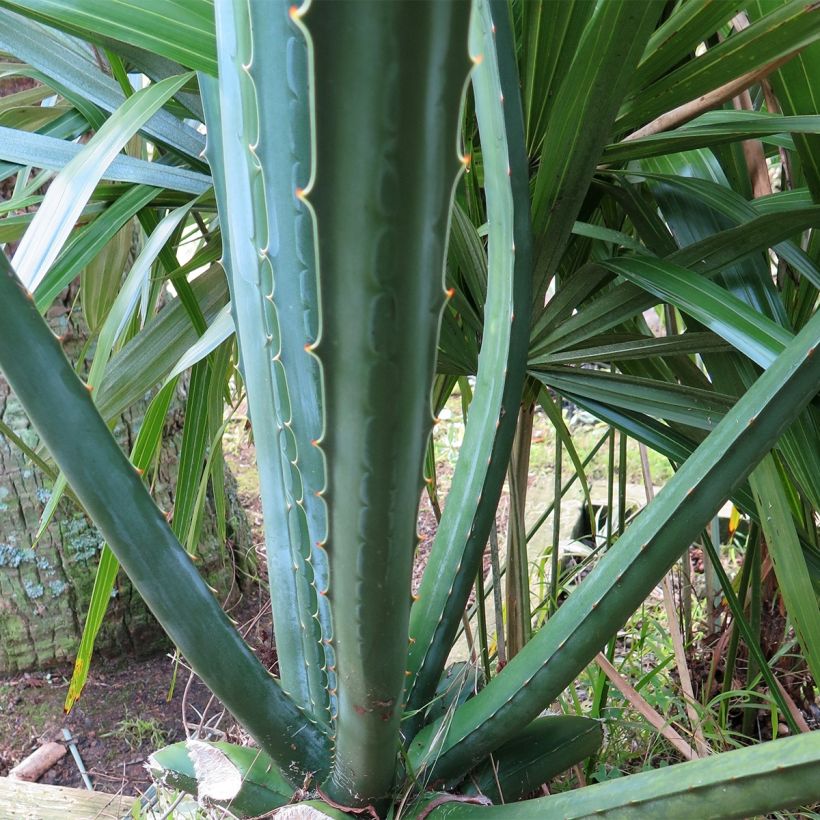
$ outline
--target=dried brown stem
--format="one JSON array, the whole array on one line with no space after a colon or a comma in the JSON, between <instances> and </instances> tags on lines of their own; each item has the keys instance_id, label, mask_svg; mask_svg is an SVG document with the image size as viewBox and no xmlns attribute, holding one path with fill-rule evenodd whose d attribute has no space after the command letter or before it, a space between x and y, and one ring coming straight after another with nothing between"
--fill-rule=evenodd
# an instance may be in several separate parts
<instances>
[{"instance_id":1,"label":"dried brown stem","mask_svg":"<svg viewBox=\"0 0 820 820\"><path fill-rule=\"evenodd\" d=\"M704 94L661 115L646 125L624 138L623 142L637 139L670 130L689 121L702 114L719 106L738 95L760 81L789 60L799 52L792 53L741 76L718 88Z\"/></svg>"},{"instance_id":2,"label":"dried brown stem","mask_svg":"<svg viewBox=\"0 0 820 820\"><path fill-rule=\"evenodd\" d=\"M675 747L686 760L692 760L698 758L697 751L669 724L649 704L619 673L603 653L599 652L595 660L612 684L624 697L671 745Z\"/></svg>"}]
</instances>

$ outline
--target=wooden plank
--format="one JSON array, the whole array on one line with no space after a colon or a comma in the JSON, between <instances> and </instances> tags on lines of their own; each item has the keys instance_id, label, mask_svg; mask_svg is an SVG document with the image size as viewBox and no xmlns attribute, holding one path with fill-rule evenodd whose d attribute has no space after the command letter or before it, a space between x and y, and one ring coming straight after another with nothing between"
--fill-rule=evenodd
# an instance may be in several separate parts
<instances>
[{"instance_id":1,"label":"wooden plank","mask_svg":"<svg viewBox=\"0 0 820 820\"><path fill-rule=\"evenodd\" d=\"M5 820L65 820L70 817L85 820L118 820L129 813L137 798L123 795L112 795L94 791L32 783L0 777L0 819Z\"/></svg>"}]
</instances>

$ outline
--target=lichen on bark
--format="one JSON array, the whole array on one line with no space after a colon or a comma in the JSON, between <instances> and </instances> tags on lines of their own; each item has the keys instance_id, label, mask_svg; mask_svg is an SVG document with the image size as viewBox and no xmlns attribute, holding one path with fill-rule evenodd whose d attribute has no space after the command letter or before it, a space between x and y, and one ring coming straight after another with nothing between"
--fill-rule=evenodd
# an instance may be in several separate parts
<instances>
[{"instance_id":1,"label":"lichen on bark","mask_svg":"<svg viewBox=\"0 0 820 820\"><path fill-rule=\"evenodd\" d=\"M0 434L0 674L50 667L73 660L78 646L103 543L95 527L71 498L64 496L51 523L37 544L32 544L41 516L51 494L52 481L9 439ZM95 652L109 656L126 653L144 656L167 646L167 639L126 577L121 571L104 621L95 645ZM218 538L212 501L208 498L198 550L199 566L208 583L224 598L234 589L236 565ZM155 499L162 510L172 510L184 412L184 381L167 419L158 470L153 483ZM86 332L71 289L55 302L47 317L53 330L63 338L67 357L75 362L86 342ZM226 487L230 547L238 557L249 553L249 526L237 499L235 481L227 474ZM0 376L0 420L33 449L39 442L6 382ZM148 401L133 405L116 423L114 433L124 450L130 451Z\"/></svg>"}]
</instances>

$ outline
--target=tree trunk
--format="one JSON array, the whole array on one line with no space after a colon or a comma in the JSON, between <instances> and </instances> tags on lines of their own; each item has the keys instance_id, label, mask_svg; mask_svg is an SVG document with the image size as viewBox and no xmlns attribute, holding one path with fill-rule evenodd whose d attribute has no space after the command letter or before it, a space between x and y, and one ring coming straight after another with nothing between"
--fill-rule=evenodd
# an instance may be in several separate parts
<instances>
[{"instance_id":1,"label":"tree trunk","mask_svg":"<svg viewBox=\"0 0 820 820\"><path fill-rule=\"evenodd\" d=\"M55 517L40 541L32 547L32 540L50 493L51 481L11 442L0 433L0 674L42 668L73 660L79 642L103 542L94 525L67 495L60 503ZM122 571L96 642L95 652L109 656L126 652L143 656L167 645L167 639ZM221 544L215 527L212 502L208 501L199 548L199 569L209 584L216 588L221 601L235 590L235 567L230 548L240 557L249 553L250 528L238 503L233 479L226 480L229 530L228 550ZM177 400L168 418L154 493L155 500L164 511L172 510L181 435L184 402ZM66 334L65 349L70 361L76 361L85 341L85 333L71 309L74 293L68 293L49 313L49 323L58 335ZM37 437L5 381L0 378L0 419L31 447L37 446ZM125 451L129 453L148 403L142 402L129 409L113 431Z\"/></svg>"}]
</instances>

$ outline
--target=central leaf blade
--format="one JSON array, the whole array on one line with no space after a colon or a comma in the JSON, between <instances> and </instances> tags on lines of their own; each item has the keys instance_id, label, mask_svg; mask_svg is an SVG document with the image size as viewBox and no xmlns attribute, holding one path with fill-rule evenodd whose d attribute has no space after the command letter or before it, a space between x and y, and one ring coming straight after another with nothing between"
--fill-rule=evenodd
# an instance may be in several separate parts
<instances>
[{"instance_id":1,"label":"central leaf blade","mask_svg":"<svg viewBox=\"0 0 820 820\"><path fill-rule=\"evenodd\" d=\"M385 3L336 2L312 4L303 21L312 40L314 67L315 184L306 196L315 211L322 330L316 352L322 366L325 402L325 431L320 444L327 462L328 551L338 687L338 711L334 770L327 789L333 799L346 805L366 805L388 796L394 777L406 664L411 572L416 542L416 515L423 482L422 465L432 421L430 404L440 315L444 301L443 268L453 182L459 166L456 150L460 100L468 67L466 43L469 8L466 3L405 2Z\"/></svg>"}]
</instances>

